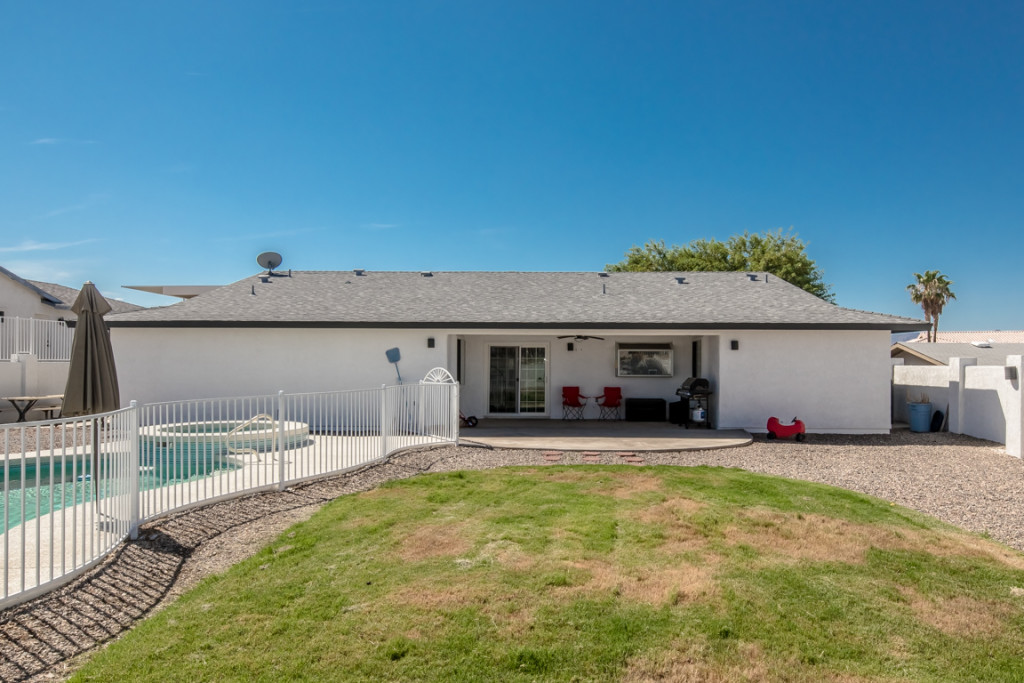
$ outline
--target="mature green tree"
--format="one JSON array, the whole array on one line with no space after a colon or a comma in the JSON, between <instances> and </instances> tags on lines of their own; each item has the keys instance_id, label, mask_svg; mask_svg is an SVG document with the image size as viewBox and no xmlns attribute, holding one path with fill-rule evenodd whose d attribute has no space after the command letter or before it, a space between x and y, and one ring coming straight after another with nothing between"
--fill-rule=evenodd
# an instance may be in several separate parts
<instances>
[{"instance_id":1,"label":"mature green tree","mask_svg":"<svg viewBox=\"0 0 1024 683\"><path fill-rule=\"evenodd\" d=\"M927 342L937 341L939 317L948 301L957 298L949 287L954 283L936 269L922 274L914 273L915 282L906 286L913 303L921 305L926 321L930 325L927 334Z\"/></svg>"},{"instance_id":2,"label":"mature green tree","mask_svg":"<svg viewBox=\"0 0 1024 683\"><path fill-rule=\"evenodd\" d=\"M834 303L835 295L823 280L823 272L807 254L806 243L790 232L784 234L781 228L776 231L766 231L762 233L734 235L724 242L713 239L700 239L683 246L666 247L664 241L649 241L643 247L633 246L626 252L624 261L606 266L607 271L763 271L771 273L827 301Z\"/></svg>"}]
</instances>

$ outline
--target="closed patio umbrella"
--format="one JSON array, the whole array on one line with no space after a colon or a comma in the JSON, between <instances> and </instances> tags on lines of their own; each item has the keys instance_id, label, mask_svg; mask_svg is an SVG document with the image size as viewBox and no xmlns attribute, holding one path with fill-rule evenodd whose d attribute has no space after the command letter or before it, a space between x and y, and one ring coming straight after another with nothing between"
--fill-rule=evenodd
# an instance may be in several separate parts
<instances>
[{"instance_id":1,"label":"closed patio umbrella","mask_svg":"<svg viewBox=\"0 0 1024 683\"><path fill-rule=\"evenodd\" d=\"M62 418L89 415L115 410L120 407L118 383L109 332L102 317L113 309L91 282L86 282L71 309L77 316L71 352L69 368L62 409ZM92 475L98 493L99 437L99 423L94 420L91 428L92 446Z\"/></svg>"}]
</instances>

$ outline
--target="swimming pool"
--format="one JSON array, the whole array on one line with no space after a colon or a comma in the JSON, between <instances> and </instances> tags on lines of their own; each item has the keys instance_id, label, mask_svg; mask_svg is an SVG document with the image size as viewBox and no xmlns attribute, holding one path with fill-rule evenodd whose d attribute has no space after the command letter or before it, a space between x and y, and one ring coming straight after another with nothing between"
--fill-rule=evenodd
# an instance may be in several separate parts
<instances>
[{"instance_id":1,"label":"swimming pool","mask_svg":"<svg viewBox=\"0 0 1024 683\"><path fill-rule=\"evenodd\" d=\"M55 457L52 462L48 456L41 458L38 464L31 458L5 468L0 465L0 531L4 530L3 520L7 514L6 530L42 515L96 499L96 488L92 480L92 464L88 456L77 455L65 458ZM139 473L141 490L149 490L200 479L217 473L235 470L242 466L237 458L220 456L212 453L140 445L140 455L148 455L149 464L144 464ZM114 483L106 480L100 483L99 494L102 499L123 491L113 491ZM22 490L25 494L23 508Z\"/></svg>"},{"instance_id":2,"label":"swimming pool","mask_svg":"<svg viewBox=\"0 0 1024 683\"><path fill-rule=\"evenodd\" d=\"M140 489L144 491L202 479L212 475L242 468L245 456L276 452L281 437L286 449L303 445L309 438L309 426L304 423L286 421L281 425L268 416L260 415L249 419L159 424L142 427L139 433ZM6 514L6 530L42 515L96 499L96 488L92 483L91 458L80 454L51 457L47 455L38 459L32 456L0 464L0 531L4 530L3 522ZM103 498L114 494L108 482L102 482L99 493Z\"/></svg>"}]
</instances>

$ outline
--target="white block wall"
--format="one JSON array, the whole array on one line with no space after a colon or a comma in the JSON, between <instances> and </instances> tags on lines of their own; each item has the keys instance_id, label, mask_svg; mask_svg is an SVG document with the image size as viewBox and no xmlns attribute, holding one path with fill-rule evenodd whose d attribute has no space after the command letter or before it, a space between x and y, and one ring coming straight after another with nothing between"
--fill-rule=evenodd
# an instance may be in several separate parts
<instances>
[{"instance_id":1,"label":"white block wall","mask_svg":"<svg viewBox=\"0 0 1024 683\"><path fill-rule=\"evenodd\" d=\"M907 413L902 399L908 394L916 397L923 391L930 395L935 410L949 408L949 430L1005 444L1007 454L1021 457L1024 450L1024 400L1022 400L1021 379L1024 374L1024 363L1021 356L1008 356L1006 366L978 366L973 358L953 358L948 366L915 367L897 366L893 367L893 393L898 415ZM1008 367L1016 374L1017 379L1007 379ZM945 403L936 403L936 397L943 399Z\"/></svg>"}]
</instances>

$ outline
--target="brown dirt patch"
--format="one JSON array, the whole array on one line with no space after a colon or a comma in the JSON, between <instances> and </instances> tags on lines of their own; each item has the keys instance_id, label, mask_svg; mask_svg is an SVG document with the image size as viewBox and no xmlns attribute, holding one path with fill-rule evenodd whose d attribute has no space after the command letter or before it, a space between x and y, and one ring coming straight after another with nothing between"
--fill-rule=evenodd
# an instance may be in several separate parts
<instances>
[{"instance_id":1,"label":"brown dirt patch","mask_svg":"<svg viewBox=\"0 0 1024 683\"><path fill-rule=\"evenodd\" d=\"M563 471L553 472L545 472L547 482L593 484L593 492L604 495L608 495L618 499L626 499L638 494L654 492L662 490L662 482L659 477L641 472L617 472L613 474L606 472L596 472L585 469L568 469Z\"/></svg>"},{"instance_id":2,"label":"brown dirt patch","mask_svg":"<svg viewBox=\"0 0 1024 683\"><path fill-rule=\"evenodd\" d=\"M870 547L891 547L899 540L895 534L878 527L859 525L844 520L812 515L794 516L762 510L751 510L746 512L743 526L731 526L725 533L732 543L748 545L763 553L775 556L780 555L795 561L807 560L821 562L862 563Z\"/></svg>"},{"instance_id":3,"label":"brown dirt patch","mask_svg":"<svg viewBox=\"0 0 1024 683\"><path fill-rule=\"evenodd\" d=\"M692 528L689 521L692 517L706 506L702 503L684 498L671 498L663 502L647 507L635 514L638 520L645 523L661 525L667 529L681 527Z\"/></svg>"},{"instance_id":4,"label":"brown dirt patch","mask_svg":"<svg viewBox=\"0 0 1024 683\"><path fill-rule=\"evenodd\" d=\"M1003 631L1007 626L1007 621L1014 613L1013 608L1005 604L980 600L964 596L957 596L949 598L929 598L910 588L902 587L900 591L919 620L951 636L975 638L994 635Z\"/></svg>"},{"instance_id":5,"label":"brown dirt patch","mask_svg":"<svg viewBox=\"0 0 1024 683\"><path fill-rule=\"evenodd\" d=\"M506 540L488 542L480 551L476 561L496 562L502 566L513 570L522 571L530 569L534 564L534 558L524 552L519 544Z\"/></svg>"},{"instance_id":6,"label":"brown dirt patch","mask_svg":"<svg viewBox=\"0 0 1024 683\"><path fill-rule=\"evenodd\" d=\"M639 494L661 491L663 484L661 478L640 472L616 473L616 475L610 486L602 488L602 492L618 499L626 499Z\"/></svg>"},{"instance_id":7,"label":"brown dirt patch","mask_svg":"<svg viewBox=\"0 0 1024 683\"><path fill-rule=\"evenodd\" d=\"M571 567L584 570L590 574L590 580L580 585L559 589L570 593L587 592L614 592L626 599L655 606L667 604L676 604L702 601L718 594L718 584L714 581L711 568L689 564L667 567L642 566L631 568L625 568L597 560L570 562Z\"/></svg>"},{"instance_id":8,"label":"brown dirt patch","mask_svg":"<svg viewBox=\"0 0 1024 683\"><path fill-rule=\"evenodd\" d=\"M479 588L455 584L439 585L424 583L410 585L391 594L387 599L395 605L406 606L428 610L453 609L481 603L486 594Z\"/></svg>"},{"instance_id":9,"label":"brown dirt patch","mask_svg":"<svg viewBox=\"0 0 1024 683\"><path fill-rule=\"evenodd\" d=\"M498 628L513 636L522 636L528 632L535 619L534 600L531 596L514 592L496 594L494 586L472 586L453 584L438 585L424 582L403 588L387 598L390 603L400 606L431 611L440 611L457 609L469 606L475 606L488 616Z\"/></svg>"},{"instance_id":10,"label":"brown dirt patch","mask_svg":"<svg viewBox=\"0 0 1024 683\"><path fill-rule=\"evenodd\" d=\"M953 531L920 530L861 524L817 515L796 515L760 508L751 508L742 514L744 524L730 527L725 533L734 544L745 544L774 557L781 556L797 561L861 563L871 548L931 553L939 556L983 558L1018 569L1024 569L1024 556L984 539Z\"/></svg>"},{"instance_id":11,"label":"brown dirt patch","mask_svg":"<svg viewBox=\"0 0 1024 683\"><path fill-rule=\"evenodd\" d=\"M677 557L685 553L705 550L708 545L708 539L691 520L694 516L706 506L702 503L684 498L673 498L648 507L636 513L636 518L644 524L655 525L661 529L664 540L656 550L661 557Z\"/></svg>"},{"instance_id":12,"label":"brown dirt patch","mask_svg":"<svg viewBox=\"0 0 1024 683\"><path fill-rule=\"evenodd\" d=\"M772 680L766 667L761 649L756 643L742 643L738 648L741 661L733 664L711 662L712 652L705 642L676 642L672 648L653 656L647 655L635 658L629 662L622 678L625 683L645 683L659 681L670 681L674 683L730 683L736 681L765 681Z\"/></svg>"},{"instance_id":13,"label":"brown dirt patch","mask_svg":"<svg viewBox=\"0 0 1024 683\"><path fill-rule=\"evenodd\" d=\"M1020 570L1024 570L1024 554L1015 551L983 538L957 531L933 533L927 537L920 539L922 549L939 556L948 557L967 557L989 559L999 564L1005 565Z\"/></svg>"},{"instance_id":14,"label":"brown dirt patch","mask_svg":"<svg viewBox=\"0 0 1024 683\"><path fill-rule=\"evenodd\" d=\"M398 554L404 560L410 562L440 557L460 555L468 551L471 546L469 525L465 523L453 523L444 525L436 524L418 526L408 535L401 539Z\"/></svg>"}]
</instances>

